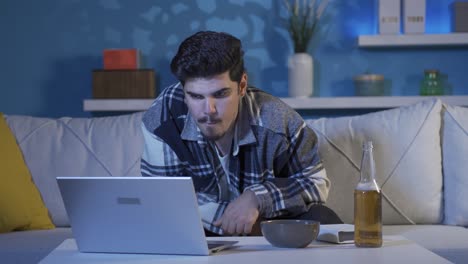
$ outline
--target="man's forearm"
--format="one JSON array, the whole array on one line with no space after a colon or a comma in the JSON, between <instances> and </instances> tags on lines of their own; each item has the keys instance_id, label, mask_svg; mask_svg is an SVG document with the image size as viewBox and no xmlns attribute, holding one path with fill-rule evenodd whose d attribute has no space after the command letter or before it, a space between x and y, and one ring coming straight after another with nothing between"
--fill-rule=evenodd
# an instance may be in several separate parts
<instances>
[{"instance_id":1,"label":"man's forearm","mask_svg":"<svg viewBox=\"0 0 468 264\"><path fill-rule=\"evenodd\" d=\"M311 203L321 203L325 202L328 195L329 182L326 176L326 171L323 169L315 173L306 177L296 178L290 178L274 179L283 181L280 184L273 181L267 181L262 184L258 184L247 187L247 188L255 193L258 199L260 215L266 218L272 218L288 214L295 215L306 211Z\"/></svg>"},{"instance_id":2,"label":"man's forearm","mask_svg":"<svg viewBox=\"0 0 468 264\"><path fill-rule=\"evenodd\" d=\"M204 228L211 231L219 234L223 234L222 230L218 227L213 224L216 220L220 218L228 204L228 202L217 202L215 195L213 195L202 193L197 193L197 197L200 215L201 216Z\"/></svg>"},{"instance_id":3,"label":"man's forearm","mask_svg":"<svg viewBox=\"0 0 468 264\"><path fill-rule=\"evenodd\" d=\"M203 224L206 229L210 229L210 226L214 220L217 212L219 210L220 204L213 202L209 202L198 206L200 207L199 208L200 215L202 219Z\"/></svg>"}]
</instances>

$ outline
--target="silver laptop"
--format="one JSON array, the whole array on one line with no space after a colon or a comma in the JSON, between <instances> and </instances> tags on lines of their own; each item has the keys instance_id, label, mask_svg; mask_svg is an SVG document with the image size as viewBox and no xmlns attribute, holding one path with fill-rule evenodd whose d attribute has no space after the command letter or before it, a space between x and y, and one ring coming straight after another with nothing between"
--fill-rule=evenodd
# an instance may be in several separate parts
<instances>
[{"instance_id":1,"label":"silver laptop","mask_svg":"<svg viewBox=\"0 0 468 264\"><path fill-rule=\"evenodd\" d=\"M202 255L208 255L231 246L237 241L207 241L204 232L192 180L190 177L56 177L70 222L73 234L80 252L132 253L165 254Z\"/></svg>"}]
</instances>

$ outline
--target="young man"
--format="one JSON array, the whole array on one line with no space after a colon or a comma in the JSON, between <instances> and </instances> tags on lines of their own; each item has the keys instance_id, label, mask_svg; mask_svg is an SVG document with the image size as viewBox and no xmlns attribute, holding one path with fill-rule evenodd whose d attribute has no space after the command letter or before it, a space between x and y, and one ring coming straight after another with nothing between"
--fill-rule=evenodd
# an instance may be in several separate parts
<instances>
[{"instance_id":1,"label":"young man","mask_svg":"<svg viewBox=\"0 0 468 264\"><path fill-rule=\"evenodd\" d=\"M334 223L340 222L339 218L329 209L321 205L327 198L330 184L318 154L317 138L298 113L276 98L262 91L248 86L248 78L244 68L243 53L240 40L226 33L205 31L196 33L183 41L171 63L171 70L180 82L165 89L144 115L142 126L145 142L141 171L144 176L192 176L204 225L208 234L259 234L259 229L253 230L261 219L303 217Z\"/></svg>"}]
</instances>

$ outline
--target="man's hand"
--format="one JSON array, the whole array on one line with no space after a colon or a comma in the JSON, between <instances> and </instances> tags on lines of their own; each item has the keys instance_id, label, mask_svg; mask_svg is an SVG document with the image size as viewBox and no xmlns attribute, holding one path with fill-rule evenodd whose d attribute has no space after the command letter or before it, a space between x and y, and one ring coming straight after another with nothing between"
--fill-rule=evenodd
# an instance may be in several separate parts
<instances>
[{"instance_id":1,"label":"man's hand","mask_svg":"<svg viewBox=\"0 0 468 264\"><path fill-rule=\"evenodd\" d=\"M250 190L247 190L227 206L222 216L218 220L213 223L216 226L220 226L226 234L249 234L252 230L252 228L257 219L259 215L258 205L258 201L256 196L254 192Z\"/></svg>"}]
</instances>

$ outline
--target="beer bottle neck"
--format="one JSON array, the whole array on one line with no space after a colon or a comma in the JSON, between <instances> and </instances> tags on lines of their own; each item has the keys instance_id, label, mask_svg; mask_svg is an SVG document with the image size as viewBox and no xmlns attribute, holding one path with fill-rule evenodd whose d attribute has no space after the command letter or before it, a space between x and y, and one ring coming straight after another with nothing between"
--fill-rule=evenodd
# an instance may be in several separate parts
<instances>
[{"instance_id":1,"label":"beer bottle neck","mask_svg":"<svg viewBox=\"0 0 468 264\"><path fill-rule=\"evenodd\" d=\"M372 142L366 142L363 146L363 151L361 165L360 176L360 180L359 184L360 188L362 188L374 190L379 190L379 188L376 182L375 177L375 163L373 155L373 149Z\"/></svg>"}]
</instances>

